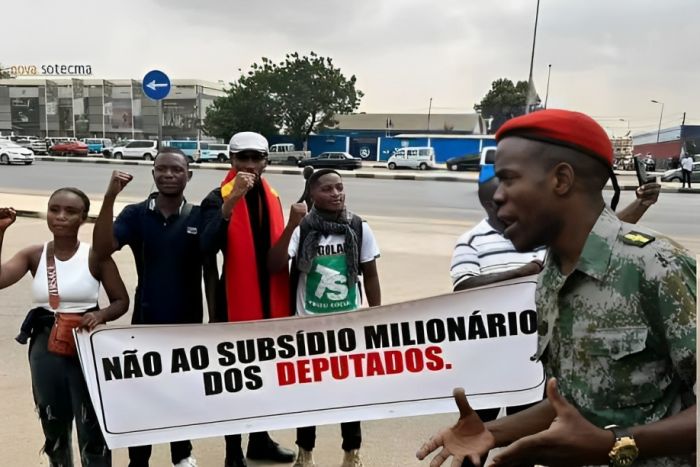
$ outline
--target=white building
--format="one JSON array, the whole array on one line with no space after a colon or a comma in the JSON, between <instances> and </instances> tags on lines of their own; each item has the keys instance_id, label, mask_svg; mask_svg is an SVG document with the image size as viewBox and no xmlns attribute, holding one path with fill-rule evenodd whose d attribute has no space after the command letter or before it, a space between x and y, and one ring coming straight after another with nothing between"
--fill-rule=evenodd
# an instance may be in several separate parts
<instances>
[{"instance_id":1,"label":"white building","mask_svg":"<svg viewBox=\"0 0 700 467\"><path fill-rule=\"evenodd\" d=\"M33 136L59 136L124 138L156 139L158 132L158 103L143 95L141 81L126 79L107 80L99 79L65 79L20 78L0 80L0 133ZM201 137L201 128L206 110L216 98L225 95L223 84L198 80L174 79L168 97L162 101L162 113L161 120L164 139L183 138L195 139Z\"/></svg>"}]
</instances>

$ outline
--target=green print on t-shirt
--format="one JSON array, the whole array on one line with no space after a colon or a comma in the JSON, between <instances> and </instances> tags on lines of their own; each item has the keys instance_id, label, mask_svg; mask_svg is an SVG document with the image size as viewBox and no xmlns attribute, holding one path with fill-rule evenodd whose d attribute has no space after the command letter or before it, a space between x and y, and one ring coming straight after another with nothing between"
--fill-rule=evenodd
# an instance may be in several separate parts
<instances>
[{"instance_id":1,"label":"green print on t-shirt","mask_svg":"<svg viewBox=\"0 0 700 467\"><path fill-rule=\"evenodd\" d=\"M328 313L354 310L356 306L356 286L349 287L347 283L347 267L345 255L334 255L332 256L318 256L314 259L312 267L307 277L305 299L305 309L310 312L317 313Z\"/></svg>"}]
</instances>

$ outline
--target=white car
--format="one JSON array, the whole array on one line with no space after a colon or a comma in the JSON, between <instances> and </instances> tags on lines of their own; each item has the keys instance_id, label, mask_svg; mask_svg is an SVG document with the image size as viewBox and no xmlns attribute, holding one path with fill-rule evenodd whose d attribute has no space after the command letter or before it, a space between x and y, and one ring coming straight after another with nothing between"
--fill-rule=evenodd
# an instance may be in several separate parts
<instances>
[{"instance_id":1,"label":"white car","mask_svg":"<svg viewBox=\"0 0 700 467\"><path fill-rule=\"evenodd\" d=\"M0 164L9 165L13 163L22 163L26 165L31 165L34 161L34 154L31 150L21 146L11 141L4 140L0 140Z\"/></svg>"},{"instance_id":2,"label":"white car","mask_svg":"<svg viewBox=\"0 0 700 467\"><path fill-rule=\"evenodd\" d=\"M111 149L112 157L115 159L134 159L153 160L157 154L158 150L158 142L153 140L133 140L122 146L116 146Z\"/></svg>"},{"instance_id":3,"label":"white car","mask_svg":"<svg viewBox=\"0 0 700 467\"><path fill-rule=\"evenodd\" d=\"M31 141L31 145L30 149L35 153L33 154L48 154L48 147L46 141L39 139L35 139L37 140L29 140Z\"/></svg>"}]
</instances>

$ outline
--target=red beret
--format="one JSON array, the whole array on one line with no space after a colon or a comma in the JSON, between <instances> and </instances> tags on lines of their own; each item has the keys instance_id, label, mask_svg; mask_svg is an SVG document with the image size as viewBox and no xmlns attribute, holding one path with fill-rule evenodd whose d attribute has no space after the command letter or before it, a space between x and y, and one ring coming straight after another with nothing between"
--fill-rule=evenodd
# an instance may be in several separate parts
<instances>
[{"instance_id":1,"label":"red beret","mask_svg":"<svg viewBox=\"0 0 700 467\"><path fill-rule=\"evenodd\" d=\"M613 148L610 140L604 129L595 121L587 115L577 112L555 109L545 109L508 120L500 127L495 136L497 142L509 136L517 136L572 148L598 158L607 165L613 167Z\"/></svg>"}]
</instances>

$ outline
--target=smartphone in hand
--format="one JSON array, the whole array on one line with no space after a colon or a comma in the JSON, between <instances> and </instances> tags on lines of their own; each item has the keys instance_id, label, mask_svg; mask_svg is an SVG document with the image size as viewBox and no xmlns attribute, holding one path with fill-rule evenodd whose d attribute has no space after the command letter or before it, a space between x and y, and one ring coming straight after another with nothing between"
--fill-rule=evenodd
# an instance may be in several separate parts
<instances>
[{"instance_id":1,"label":"smartphone in hand","mask_svg":"<svg viewBox=\"0 0 700 467\"><path fill-rule=\"evenodd\" d=\"M656 177L648 175L646 170L646 166L644 162L640 156L633 156L635 170L637 177L639 186L646 184L651 183L656 183Z\"/></svg>"}]
</instances>

